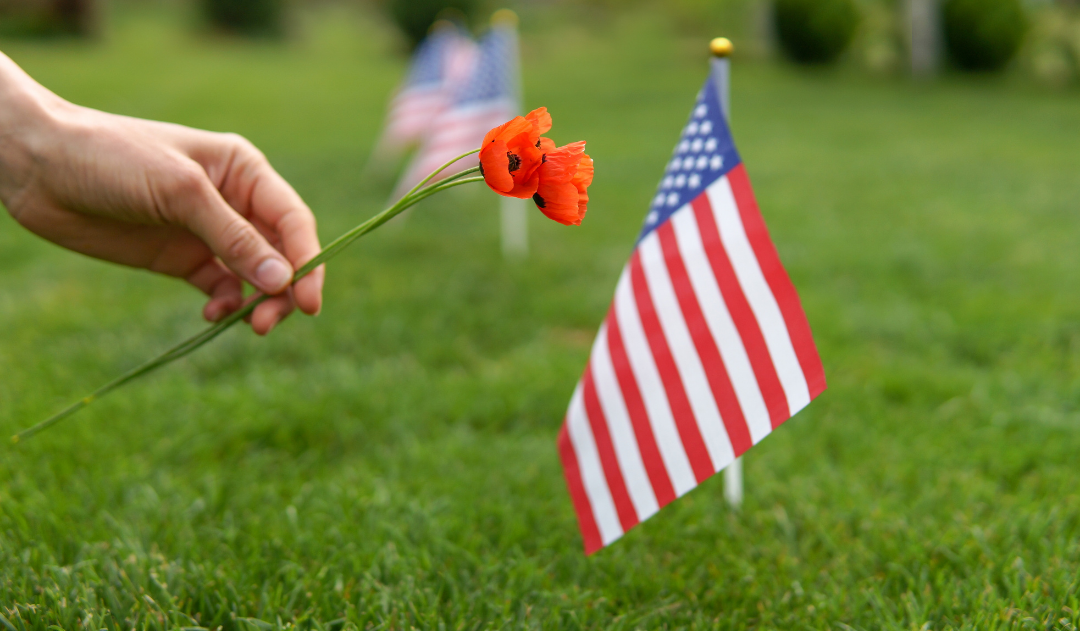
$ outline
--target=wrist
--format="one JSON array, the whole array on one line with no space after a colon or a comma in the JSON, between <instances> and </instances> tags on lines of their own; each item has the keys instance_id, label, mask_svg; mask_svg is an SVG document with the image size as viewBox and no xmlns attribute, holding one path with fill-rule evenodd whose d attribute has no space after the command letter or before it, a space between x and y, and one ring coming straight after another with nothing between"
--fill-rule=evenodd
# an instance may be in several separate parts
<instances>
[{"instance_id":1,"label":"wrist","mask_svg":"<svg viewBox=\"0 0 1080 631\"><path fill-rule=\"evenodd\" d=\"M55 117L64 102L34 81L7 57L0 53L0 202L12 211L16 199L32 178L37 160L35 147L40 147L50 128L55 127Z\"/></svg>"}]
</instances>

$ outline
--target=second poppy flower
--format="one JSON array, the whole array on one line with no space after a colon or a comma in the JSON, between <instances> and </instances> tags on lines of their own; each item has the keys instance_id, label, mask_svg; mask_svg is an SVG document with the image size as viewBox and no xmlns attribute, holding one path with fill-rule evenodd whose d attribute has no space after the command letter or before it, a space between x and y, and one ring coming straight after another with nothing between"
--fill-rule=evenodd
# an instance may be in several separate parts
<instances>
[{"instance_id":1,"label":"second poppy flower","mask_svg":"<svg viewBox=\"0 0 1080 631\"><path fill-rule=\"evenodd\" d=\"M540 210L551 219L566 225L579 225L586 213L588 201L587 188L591 185L594 171L593 161L584 151L586 142L580 141L546 151L538 171L538 187L533 199Z\"/></svg>"}]
</instances>

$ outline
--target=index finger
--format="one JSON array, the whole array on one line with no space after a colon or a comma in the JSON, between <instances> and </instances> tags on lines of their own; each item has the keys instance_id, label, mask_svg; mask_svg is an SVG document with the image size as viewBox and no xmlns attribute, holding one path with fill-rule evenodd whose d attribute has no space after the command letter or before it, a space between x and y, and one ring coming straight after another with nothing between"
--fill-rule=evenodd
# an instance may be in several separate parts
<instances>
[{"instance_id":1,"label":"index finger","mask_svg":"<svg viewBox=\"0 0 1080 631\"><path fill-rule=\"evenodd\" d=\"M321 251L314 214L297 193L272 167L261 152L243 138L229 136L232 159L227 162L227 171L221 174L219 189L227 202L241 214L269 228L281 245L281 250L295 269L299 269ZM305 313L316 314L321 308L324 271L320 268L297 282L294 287L294 294L297 305Z\"/></svg>"}]
</instances>

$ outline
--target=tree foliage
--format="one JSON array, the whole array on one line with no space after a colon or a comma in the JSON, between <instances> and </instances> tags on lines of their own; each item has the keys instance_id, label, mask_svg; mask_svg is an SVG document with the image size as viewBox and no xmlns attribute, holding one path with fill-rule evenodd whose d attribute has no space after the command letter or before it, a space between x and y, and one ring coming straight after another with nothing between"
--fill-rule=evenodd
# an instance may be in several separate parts
<instances>
[{"instance_id":1,"label":"tree foliage","mask_svg":"<svg viewBox=\"0 0 1080 631\"><path fill-rule=\"evenodd\" d=\"M776 30L781 48L788 57L800 63L833 63L851 44L860 20L859 12L853 0L776 0L774 17Z\"/></svg>"},{"instance_id":2,"label":"tree foliage","mask_svg":"<svg viewBox=\"0 0 1080 631\"><path fill-rule=\"evenodd\" d=\"M202 0L202 7L205 18L214 28L235 34L247 36L280 36L284 31L284 0Z\"/></svg>"},{"instance_id":3,"label":"tree foliage","mask_svg":"<svg viewBox=\"0 0 1080 631\"><path fill-rule=\"evenodd\" d=\"M976 71L992 71L1002 69L1018 52L1027 30L1028 21L1019 0L946 0L942 8L946 49L952 61L962 69Z\"/></svg>"},{"instance_id":4,"label":"tree foliage","mask_svg":"<svg viewBox=\"0 0 1080 631\"><path fill-rule=\"evenodd\" d=\"M417 45L427 34L430 27L440 16L455 13L467 19L474 14L478 6L477 0L388 0L389 11L392 18L409 40L412 46Z\"/></svg>"}]
</instances>

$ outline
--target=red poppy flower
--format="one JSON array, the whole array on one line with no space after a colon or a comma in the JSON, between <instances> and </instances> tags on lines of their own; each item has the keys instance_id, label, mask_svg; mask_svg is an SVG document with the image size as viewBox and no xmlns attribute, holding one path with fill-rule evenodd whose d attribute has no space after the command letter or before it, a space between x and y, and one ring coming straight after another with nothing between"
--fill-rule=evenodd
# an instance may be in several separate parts
<instances>
[{"instance_id":1,"label":"red poppy flower","mask_svg":"<svg viewBox=\"0 0 1080 631\"><path fill-rule=\"evenodd\" d=\"M533 199L540 210L548 217L565 225L579 225L586 213L588 200L587 188L591 185L594 171L593 160L584 152L585 142L581 141L545 152L538 173L538 187Z\"/></svg>"},{"instance_id":2,"label":"red poppy flower","mask_svg":"<svg viewBox=\"0 0 1080 631\"><path fill-rule=\"evenodd\" d=\"M484 139L480 154L480 171L489 187L501 195L520 198L531 197L543 213L550 218L566 225L579 225L587 210L588 198L587 190L593 179L593 160L584 153L585 141L559 147L543 134L550 130L553 121L545 108L538 108L524 117L518 117L489 131Z\"/></svg>"},{"instance_id":3,"label":"red poppy flower","mask_svg":"<svg viewBox=\"0 0 1080 631\"><path fill-rule=\"evenodd\" d=\"M538 184L538 171L543 159L540 135L550 130L553 121L545 108L538 108L524 117L518 117L489 131L485 137L479 157L481 173L490 188L501 195L520 198L528 198L535 194Z\"/></svg>"}]
</instances>

